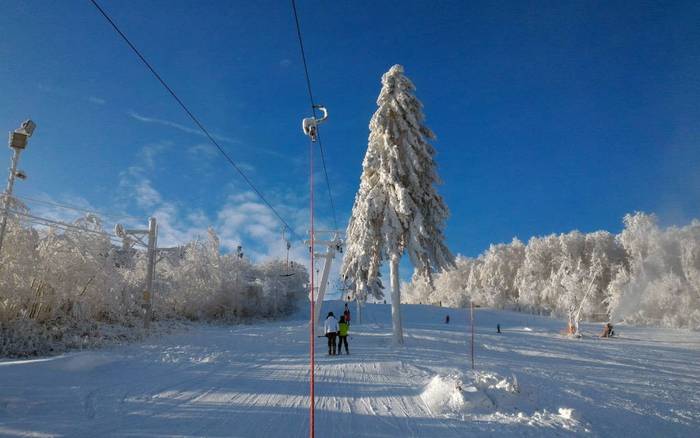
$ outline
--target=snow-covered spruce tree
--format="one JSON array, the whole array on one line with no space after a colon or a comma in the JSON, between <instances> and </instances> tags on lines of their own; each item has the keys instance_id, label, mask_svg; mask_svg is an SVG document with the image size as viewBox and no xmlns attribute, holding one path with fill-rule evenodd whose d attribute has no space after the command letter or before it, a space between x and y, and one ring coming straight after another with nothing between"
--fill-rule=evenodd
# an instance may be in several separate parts
<instances>
[{"instance_id":1,"label":"snow-covered spruce tree","mask_svg":"<svg viewBox=\"0 0 700 438\"><path fill-rule=\"evenodd\" d=\"M405 75L402 65L394 65L382 78L382 89L377 101L378 107L370 122L370 132L360 184L347 232L348 249L345 256L342 273L346 279L352 279L359 290L363 290L377 277L381 261L389 260L392 295L392 318L394 341L399 344L403 343L400 308L399 261L406 251L416 270L426 275L453 265L453 256L444 243L443 228L449 212L442 198L436 192L435 185L439 182L434 159L435 151L429 142L435 135L424 123L422 105L414 93L415 87Z\"/></svg>"}]
</instances>

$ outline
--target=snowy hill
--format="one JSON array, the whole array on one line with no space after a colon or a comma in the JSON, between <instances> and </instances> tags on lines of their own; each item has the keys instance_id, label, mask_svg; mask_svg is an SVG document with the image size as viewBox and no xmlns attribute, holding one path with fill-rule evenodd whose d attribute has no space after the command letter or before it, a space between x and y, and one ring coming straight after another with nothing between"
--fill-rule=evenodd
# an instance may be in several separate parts
<instances>
[{"instance_id":1,"label":"snowy hill","mask_svg":"<svg viewBox=\"0 0 700 438\"><path fill-rule=\"evenodd\" d=\"M595 436L693 436L700 425L700 333L680 330L616 327L620 337L606 340L591 336L599 331L598 325L583 325L584 339L567 339L558 334L565 322L518 313L476 309L476 372L470 372L467 310L405 305L406 348L391 347L390 305L366 305L363 323L351 326L350 356L326 356L325 339L318 339L316 432L318 437L462 437L472 433L485 435L558 436L590 432ZM237 326L194 325L190 330L131 345L32 360L0 362L0 436L207 436L211 437L306 436L308 424L308 330L302 313L286 321ZM327 302L324 310L342 311L340 302ZM446 313L451 315L450 325L443 323ZM495 334L497 322L504 333Z\"/></svg>"}]
</instances>

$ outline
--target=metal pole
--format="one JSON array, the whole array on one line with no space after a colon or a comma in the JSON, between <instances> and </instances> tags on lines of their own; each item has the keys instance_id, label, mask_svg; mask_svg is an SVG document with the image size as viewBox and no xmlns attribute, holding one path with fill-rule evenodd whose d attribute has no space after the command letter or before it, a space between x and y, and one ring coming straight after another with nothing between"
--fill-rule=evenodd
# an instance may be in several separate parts
<instances>
[{"instance_id":1,"label":"metal pole","mask_svg":"<svg viewBox=\"0 0 700 438\"><path fill-rule=\"evenodd\" d=\"M323 271L321 278L321 280L316 298L315 309L315 323L320 325L321 323L320 319L321 317L320 313L321 311L325 294L327 288L328 280L333 260L335 256L335 249L336 247L334 243L329 243L325 254L314 254L314 258L317 255L321 256L325 259ZM337 239L337 235L333 240Z\"/></svg>"},{"instance_id":2,"label":"metal pole","mask_svg":"<svg viewBox=\"0 0 700 438\"><path fill-rule=\"evenodd\" d=\"M470 311L471 333L471 365L473 371L474 369L474 316L474 308L473 301L470 301Z\"/></svg>"},{"instance_id":3,"label":"metal pole","mask_svg":"<svg viewBox=\"0 0 700 438\"><path fill-rule=\"evenodd\" d=\"M146 288L144 292L144 307L145 311L144 316L144 328L149 330L152 317L152 289L155 267L156 239L156 219L153 217L149 218L148 239L147 267L146 276Z\"/></svg>"},{"instance_id":4,"label":"metal pole","mask_svg":"<svg viewBox=\"0 0 700 438\"><path fill-rule=\"evenodd\" d=\"M12 148L13 150L12 162L9 175L6 189L3 198L3 214L2 221L0 225L0 254L1 252L7 223L10 200L11 195L12 195L19 157L21 150L17 148Z\"/></svg>"},{"instance_id":5,"label":"metal pole","mask_svg":"<svg viewBox=\"0 0 700 438\"><path fill-rule=\"evenodd\" d=\"M309 438L314 438L315 434L315 317L314 276L315 262L314 264L315 254L314 205L313 150L313 142L309 141L309 148L310 194L310 274L310 302L311 306L310 311L310 398Z\"/></svg>"}]
</instances>

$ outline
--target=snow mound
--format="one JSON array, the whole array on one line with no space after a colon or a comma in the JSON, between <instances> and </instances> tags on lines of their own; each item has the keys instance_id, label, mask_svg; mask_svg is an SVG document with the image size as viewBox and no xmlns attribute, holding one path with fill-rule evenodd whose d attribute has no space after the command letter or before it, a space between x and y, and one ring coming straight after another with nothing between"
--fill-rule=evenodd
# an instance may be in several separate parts
<instances>
[{"instance_id":1,"label":"snow mound","mask_svg":"<svg viewBox=\"0 0 700 438\"><path fill-rule=\"evenodd\" d=\"M485 408L492 404L490 400L474 386L464 384L460 379L455 376L444 376L436 375L430 381L421 395L423 400L433 414L440 415L445 415L456 414L465 411L469 411L481 407Z\"/></svg>"},{"instance_id":2,"label":"snow mound","mask_svg":"<svg viewBox=\"0 0 700 438\"><path fill-rule=\"evenodd\" d=\"M425 387L421 397L433 414L437 415L452 416L476 412L482 413L495 411L497 407L496 401L498 397L497 393L510 394L518 392L518 386L515 377L510 380L493 373L479 372L474 372L465 376L458 374L444 376L440 375L434 376Z\"/></svg>"},{"instance_id":3,"label":"snow mound","mask_svg":"<svg viewBox=\"0 0 700 438\"><path fill-rule=\"evenodd\" d=\"M559 428L569 431L587 431L588 429L581 424L573 409L565 407L549 409L538 406L526 395L522 394L516 376L504 377L494 372L474 371L465 374L457 373L446 375L435 375L429 380L421 394L421 398L434 416L441 417L490 422L513 425L520 424L535 427ZM524 411L532 412L530 415Z\"/></svg>"},{"instance_id":4,"label":"snow mound","mask_svg":"<svg viewBox=\"0 0 700 438\"><path fill-rule=\"evenodd\" d=\"M507 393L519 393L519 388L517 380L514 374L510 379L501 377L498 374L486 372L474 372L474 379L481 388L500 391Z\"/></svg>"},{"instance_id":5,"label":"snow mound","mask_svg":"<svg viewBox=\"0 0 700 438\"><path fill-rule=\"evenodd\" d=\"M563 418L568 420L573 419L574 410L570 408L559 408L558 411L559 412L559 416Z\"/></svg>"},{"instance_id":6,"label":"snow mound","mask_svg":"<svg viewBox=\"0 0 700 438\"><path fill-rule=\"evenodd\" d=\"M518 413L517 418L518 422L531 426L557 428L560 428L571 431L580 431L589 432L589 430L581 425L575 415L575 411L570 408L559 408L558 413L550 412L546 409L540 411L536 411L530 416L527 415L521 412Z\"/></svg>"}]
</instances>

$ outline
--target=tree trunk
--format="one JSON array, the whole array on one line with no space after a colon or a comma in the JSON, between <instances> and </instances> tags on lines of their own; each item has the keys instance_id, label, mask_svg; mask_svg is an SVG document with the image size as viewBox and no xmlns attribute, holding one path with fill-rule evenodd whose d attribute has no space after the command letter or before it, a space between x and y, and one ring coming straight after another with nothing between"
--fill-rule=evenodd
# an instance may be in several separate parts
<instances>
[{"instance_id":1,"label":"tree trunk","mask_svg":"<svg viewBox=\"0 0 700 438\"><path fill-rule=\"evenodd\" d=\"M392 292L392 315L393 337L394 344L403 345L404 341L400 309L400 293L399 270L400 255L395 254L391 256L390 267L390 277Z\"/></svg>"},{"instance_id":2,"label":"tree trunk","mask_svg":"<svg viewBox=\"0 0 700 438\"><path fill-rule=\"evenodd\" d=\"M362 322L361 304L359 299L356 299L356 308L357 308L356 312L356 316L357 324L361 324Z\"/></svg>"}]
</instances>

